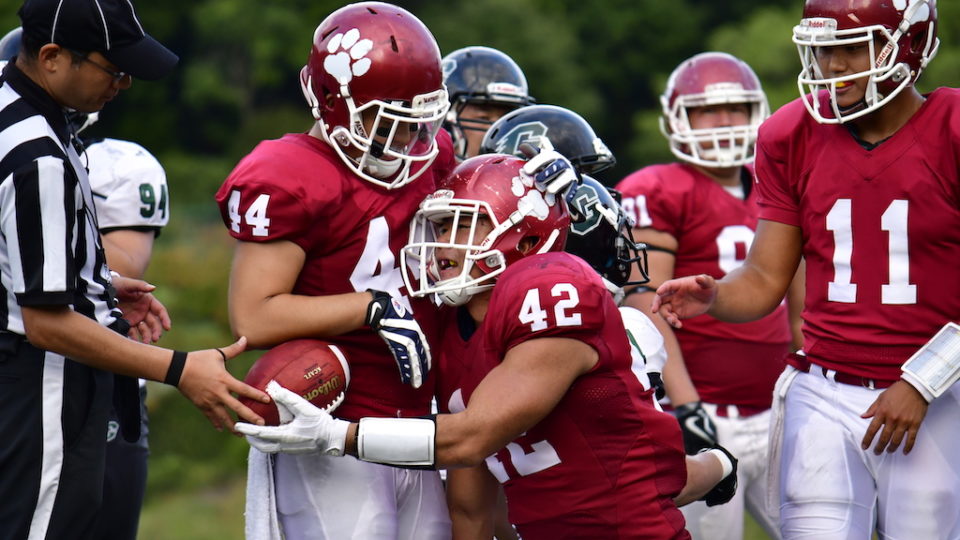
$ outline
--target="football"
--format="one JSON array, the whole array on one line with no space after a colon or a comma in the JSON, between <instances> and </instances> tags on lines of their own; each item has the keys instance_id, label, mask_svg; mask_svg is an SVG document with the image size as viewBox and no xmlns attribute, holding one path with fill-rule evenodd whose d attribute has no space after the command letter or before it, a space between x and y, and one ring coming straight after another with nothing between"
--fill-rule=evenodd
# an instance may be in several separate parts
<instances>
[{"instance_id":1,"label":"football","mask_svg":"<svg viewBox=\"0 0 960 540\"><path fill-rule=\"evenodd\" d=\"M316 339L297 339L276 346L268 351L255 362L246 375L244 382L262 391L271 380L275 380L282 386L296 393L316 406L331 412L343 401L350 379L350 370L345 357L338 347L325 341ZM280 425L279 411L274 403L263 403L242 397L241 401L264 419L267 425Z\"/></svg>"}]
</instances>

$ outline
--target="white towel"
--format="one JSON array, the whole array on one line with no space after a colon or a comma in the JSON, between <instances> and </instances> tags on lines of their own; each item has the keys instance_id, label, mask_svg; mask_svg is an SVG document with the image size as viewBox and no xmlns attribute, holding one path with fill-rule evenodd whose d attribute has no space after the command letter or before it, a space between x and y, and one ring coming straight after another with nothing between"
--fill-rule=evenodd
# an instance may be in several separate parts
<instances>
[{"instance_id":1,"label":"white towel","mask_svg":"<svg viewBox=\"0 0 960 540\"><path fill-rule=\"evenodd\" d=\"M260 451L251 446L248 459L245 517L245 536L247 540L282 540L283 536L280 529L277 513L274 477L274 456Z\"/></svg>"},{"instance_id":2,"label":"white towel","mask_svg":"<svg viewBox=\"0 0 960 540\"><path fill-rule=\"evenodd\" d=\"M800 371L788 364L783 373L779 376L774 389L768 444L767 491L766 503L768 515L775 516L779 522L780 496L780 479L781 457L785 410L785 398L789 387L796 376Z\"/></svg>"}]
</instances>

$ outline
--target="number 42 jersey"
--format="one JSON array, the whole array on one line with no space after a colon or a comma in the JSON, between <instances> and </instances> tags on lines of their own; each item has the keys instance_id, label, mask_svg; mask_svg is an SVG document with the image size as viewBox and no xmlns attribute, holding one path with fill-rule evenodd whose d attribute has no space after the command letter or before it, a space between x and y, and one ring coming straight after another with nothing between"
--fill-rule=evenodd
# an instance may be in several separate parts
<instances>
[{"instance_id":1,"label":"number 42 jersey","mask_svg":"<svg viewBox=\"0 0 960 540\"><path fill-rule=\"evenodd\" d=\"M681 436L675 419L655 409L646 392L632 372L630 348L618 309L596 272L577 257L563 252L529 256L508 267L494 288L486 318L462 351L442 351L463 359L463 396L466 402L482 378L502 361L510 349L527 340L549 337L575 338L595 348L600 358L594 368L576 379L556 407L537 424L487 460L487 467L504 486L510 518L524 538L590 537L599 538L688 538L682 516L672 501L687 479Z\"/></svg>"}]
</instances>

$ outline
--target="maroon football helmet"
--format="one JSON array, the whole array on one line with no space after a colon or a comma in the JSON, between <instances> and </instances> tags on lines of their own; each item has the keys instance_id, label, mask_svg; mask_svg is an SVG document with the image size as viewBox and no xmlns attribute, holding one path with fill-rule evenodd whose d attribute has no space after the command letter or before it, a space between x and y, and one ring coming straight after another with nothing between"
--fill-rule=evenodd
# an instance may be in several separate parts
<instances>
[{"instance_id":1,"label":"maroon football helmet","mask_svg":"<svg viewBox=\"0 0 960 540\"><path fill-rule=\"evenodd\" d=\"M719 52L705 52L694 56L680 64L670 76L664 93L661 97L662 115L660 121L661 130L670 142L671 151L681 160L708 167L725 167L740 166L753 161L758 126L769 116L769 106L759 80L749 65L734 56ZM747 124L704 129L692 129L687 112L691 108L715 105L740 103L748 105L750 113Z\"/></svg>"},{"instance_id":2,"label":"maroon football helmet","mask_svg":"<svg viewBox=\"0 0 960 540\"><path fill-rule=\"evenodd\" d=\"M562 250L570 224L570 217L562 195L551 193L522 170L527 162L516 157L500 154L486 154L463 161L430 197L424 200L414 218L409 241L401 254L407 288L417 297L435 293L447 305L463 305L474 295L495 285L493 278L503 272L507 266L529 255ZM435 255L438 248L465 251L465 257L458 276L441 279L439 261ZM455 232L444 242L440 242L437 227L442 221ZM492 229L488 234L482 234L480 218L487 218ZM470 275L474 266L483 273L479 278ZM520 251L522 242L527 251Z\"/></svg>"},{"instance_id":3,"label":"maroon football helmet","mask_svg":"<svg viewBox=\"0 0 960 540\"><path fill-rule=\"evenodd\" d=\"M315 118L321 125L323 137L337 152L345 164L359 176L378 185L392 189L402 186L418 177L436 157L437 147L434 138L449 105L442 79L439 49L433 36L420 20L402 8L380 2L364 2L346 6L330 14L316 29L308 62L301 72L301 87Z\"/></svg>"},{"instance_id":4,"label":"maroon football helmet","mask_svg":"<svg viewBox=\"0 0 960 540\"><path fill-rule=\"evenodd\" d=\"M807 0L803 12L803 18L793 31L793 41L797 44L803 68L798 77L798 88L809 111L819 123L840 123L860 117L881 107L906 88L914 84L924 68L935 55L938 49L936 0L862 0L855 2L847 0ZM830 77L822 73L815 54L818 47L850 46L865 45L874 61L872 68L867 71L836 77ZM837 84L869 76L863 103L842 110L837 104L836 94ZM820 110L818 95L825 89L830 99L830 108L826 111Z\"/></svg>"}]
</instances>

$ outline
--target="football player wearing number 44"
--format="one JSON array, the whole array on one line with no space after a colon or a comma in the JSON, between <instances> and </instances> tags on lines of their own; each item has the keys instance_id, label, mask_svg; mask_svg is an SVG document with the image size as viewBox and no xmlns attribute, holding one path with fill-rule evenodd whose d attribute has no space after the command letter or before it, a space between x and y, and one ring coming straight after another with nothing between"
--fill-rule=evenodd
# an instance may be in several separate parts
<instances>
[{"instance_id":1,"label":"football player wearing number 44","mask_svg":"<svg viewBox=\"0 0 960 540\"><path fill-rule=\"evenodd\" d=\"M225 225L236 240L229 295L231 327L235 333L248 336L251 346L263 348L298 338L322 338L336 345L350 361L351 386L337 413L353 420L369 415L409 417L429 414L434 381L430 373L430 351L420 327L437 309L427 301L414 306L406 295L397 258L408 236L408 225L420 202L455 165L450 137L439 129L448 108L437 44L428 29L412 14L388 3L366 2L344 6L326 17L317 28L299 81L315 122L309 133L297 133L261 143L229 174L216 196ZM355 460L337 460L319 454L307 456L277 456L272 468L275 509L286 538L359 538L436 539L449 537L449 519L439 475L434 471L405 471ZM266 496L248 483L248 505Z\"/></svg>"},{"instance_id":2,"label":"football player wearing number 44","mask_svg":"<svg viewBox=\"0 0 960 540\"><path fill-rule=\"evenodd\" d=\"M677 504L705 496L718 503L730 496L733 485L735 459L720 448L685 459L676 420L658 410L631 370L630 346L615 302L596 271L579 258L560 252L571 221L562 195L575 178L571 164L554 152L543 152L528 161L505 155L482 155L463 162L421 206L415 217L410 242L404 249L405 268L419 268L417 275L404 274L416 295L433 295L458 309L447 325L441 353L462 370L457 378L463 411L424 419L364 418L358 424L335 419L284 388L269 388L276 402L288 408L295 416L291 423L266 429L248 424L237 425L253 446L269 452L296 452L357 455L361 460L410 467L449 466L448 493L456 538L491 538L497 481L504 484L511 519L524 539L581 538L688 538Z\"/></svg>"},{"instance_id":3,"label":"football player wearing number 44","mask_svg":"<svg viewBox=\"0 0 960 540\"><path fill-rule=\"evenodd\" d=\"M705 312L727 321L752 320L776 308L802 256L806 262L806 295L803 316L804 354L791 357L777 385L775 409L781 410L782 447L771 445L771 454L779 454L779 503L783 538L869 538L875 525L879 538L960 539L960 454L949 449L957 445L956 419L960 416L960 386L951 385L960 369L955 330L937 331L960 318L960 174L956 157L960 152L960 91L945 87L923 95L913 85L936 51L937 8L935 0L807 0L793 37L801 56L800 99L781 107L759 130L756 162L761 220L746 263L719 281L703 274L666 282L658 289L653 308L678 328L682 319Z\"/></svg>"}]
</instances>

